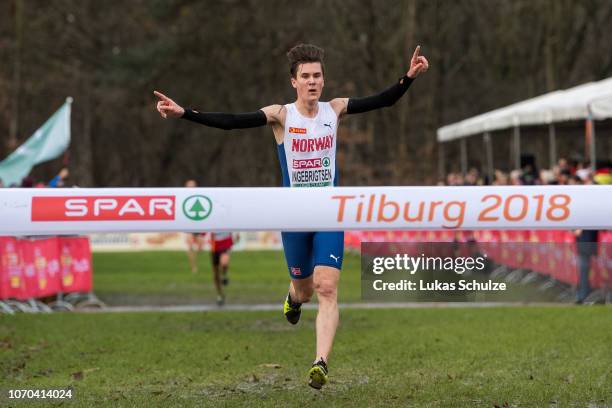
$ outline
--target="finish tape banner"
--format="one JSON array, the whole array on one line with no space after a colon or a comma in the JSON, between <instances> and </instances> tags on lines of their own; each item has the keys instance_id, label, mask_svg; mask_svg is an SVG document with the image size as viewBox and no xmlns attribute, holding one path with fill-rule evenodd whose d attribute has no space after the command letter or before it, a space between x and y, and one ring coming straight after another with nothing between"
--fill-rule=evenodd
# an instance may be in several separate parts
<instances>
[{"instance_id":1,"label":"finish tape banner","mask_svg":"<svg viewBox=\"0 0 612 408\"><path fill-rule=\"evenodd\" d=\"M612 229L612 186L589 186L407 187L269 188L132 188L76 189L0 189L0 235L78 234L104 232L191 231L234 231L267 230L298 231L334 230L503 229Z\"/></svg>"}]
</instances>

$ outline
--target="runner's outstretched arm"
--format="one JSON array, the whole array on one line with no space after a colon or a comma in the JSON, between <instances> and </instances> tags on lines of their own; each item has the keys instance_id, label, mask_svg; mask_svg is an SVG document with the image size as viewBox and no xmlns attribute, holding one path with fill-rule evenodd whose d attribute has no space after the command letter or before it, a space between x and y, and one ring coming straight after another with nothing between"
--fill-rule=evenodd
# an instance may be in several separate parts
<instances>
[{"instance_id":1,"label":"runner's outstretched arm","mask_svg":"<svg viewBox=\"0 0 612 408\"><path fill-rule=\"evenodd\" d=\"M420 46L417 46L414 52L411 60L410 67L405 76L399 79L399 81L387 89L375 95L359 98L337 98L331 101L332 106L338 115L361 113L385 107L390 107L402 97L416 77L422 72L426 72L429 66L427 59L423 56L419 55L420 50Z\"/></svg>"},{"instance_id":2,"label":"runner's outstretched arm","mask_svg":"<svg viewBox=\"0 0 612 408\"><path fill-rule=\"evenodd\" d=\"M212 127L228 130L250 128L263 126L269 123L276 123L278 119L271 108L275 106L267 107L254 112L242 113L201 112L187 108L183 108L170 98L158 91L154 91L154 95L159 98L156 107L158 111L163 118L181 118Z\"/></svg>"}]
</instances>

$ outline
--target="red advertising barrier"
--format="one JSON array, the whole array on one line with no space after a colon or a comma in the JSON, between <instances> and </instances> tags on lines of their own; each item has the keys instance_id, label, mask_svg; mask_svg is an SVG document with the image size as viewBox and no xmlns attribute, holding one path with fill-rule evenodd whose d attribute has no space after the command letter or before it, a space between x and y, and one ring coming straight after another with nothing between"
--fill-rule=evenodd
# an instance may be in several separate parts
<instances>
[{"instance_id":1,"label":"red advertising barrier","mask_svg":"<svg viewBox=\"0 0 612 408\"><path fill-rule=\"evenodd\" d=\"M0 237L0 299L13 299L22 300L52 296L60 292L68 293L73 292L90 292L92 288L92 271L91 252L88 238L80 237L57 237L41 239L19 239L11 237Z\"/></svg>"},{"instance_id":2,"label":"red advertising barrier","mask_svg":"<svg viewBox=\"0 0 612 408\"><path fill-rule=\"evenodd\" d=\"M61 288L59 269L58 247L57 238L50 238L38 240L20 240L20 247L26 283L27 297L32 298L47 297L60 292Z\"/></svg>"},{"instance_id":3,"label":"red advertising barrier","mask_svg":"<svg viewBox=\"0 0 612 408\"><path fill-rule=\"evenodd\" d=\"M16 238L8 237L0 237L0 299L9 299L26 300L27 298L21 255L19 247L19 242Z\"/></svg>"},{"instance_id":4,"label":"red advertising barrier","mask_svg":"<svg viewBox=\"0 0 612 408\"><path fill-rule=\"evenodd\" d=\"M90 245L88 239L83 237L65 238L61 237L59 241L60 264L61 276L62 292L66 293L79 292L90 292L92 289L92 265Z\"/></svg>"},{"instance_id":5,"label":"red advertising barrier","mask_svg":"<svg viewBox=\"0 0 612 408\"><path fill-rule=\"evenodd\" d=\"M602 245L599 246L599 253L597 257L592 260L592 267L595 273L591 274L590 282L592 287L601 287L603 286L612 287L612 231L603 231L599 233L599 241Z\"/></svg>"}]
</instances>

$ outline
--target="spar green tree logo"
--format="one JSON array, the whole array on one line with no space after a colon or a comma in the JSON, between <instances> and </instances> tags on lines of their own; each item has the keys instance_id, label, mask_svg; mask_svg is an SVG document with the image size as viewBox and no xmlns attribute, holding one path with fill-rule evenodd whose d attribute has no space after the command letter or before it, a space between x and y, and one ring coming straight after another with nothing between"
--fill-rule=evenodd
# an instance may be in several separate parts
<instances>
[{"instance_id":1,"label":"spar green tree logo","mask_svg":"<svg viewBox=\"0 0 612 408\"><path fill-rule=\"evenodd\" d=\"M330 165L330 161L329 157L324 157L322 161L323 166L325 167L329 167Z\"/></svg>"},{"instance_id":2,"label":"spar green tree logo","mask_svg":"<svg viewBox=\"0 0 612 408\"><path fill-rule=\"evenodd\" d=\"M200 195L194 195L185 199L182 206L183 212L186 217L194 221L200 221L205 219L209 216L212 211L212 201L208 197Z\"/></svg>"}]
</instances>

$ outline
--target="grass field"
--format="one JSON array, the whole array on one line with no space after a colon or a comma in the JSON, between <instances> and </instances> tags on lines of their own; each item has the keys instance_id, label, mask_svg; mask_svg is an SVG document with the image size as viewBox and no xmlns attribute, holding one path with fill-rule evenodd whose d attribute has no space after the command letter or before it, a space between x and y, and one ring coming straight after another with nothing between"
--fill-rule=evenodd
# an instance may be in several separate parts
<instances>
[{"instance_id":1,"label":"grass field","mask_svg":"<svg viewBox=\"0 0 612 408\"><path fill-rule=\"evenodd\" d=\"M331 383L319 393L306 386L306 373L313 356L315 310L306 310L298 327L287 324L280 313L280 301L287 285L282 256L279 252L233 255L229 302L279 302L279 312L251 312L217 311L198 313L109 313L0 316L0 406L23 406L5 399L6 389L74 387L75 398L68 406L412 406L424 407L473 406L561 407L572 406L612 406L612 310L608 307L496 307L492 308L342 309L341 323L330 362ZM145 254L96 254L95 259L95 292L110 303L170 304L176 298L183 302L211 302L214 298L206 258L202 259L203 274L191 276L184 254L149 253ZM347 255L340 292L342 302L359 301L359 258ZM61 403L46 401L40 406L53 406Z\"/></svg>"},{"instance_id":2,"label":"grass field","mask_svg":"<svg viewBox=\"0 0 612 408\"><path fill-rule=\"evenodd\" d=\"M132 253L104 253L94 254L94 283L95 293L108 304L129 304L164 305L206 303L213 304L216 297L212 281L209 253L201 254L198 258L199 271L196 275L191 273L185 252L143 252L136 255ZM282 302L287 291L289 278L283 253L279 251L259 251L257 252L236 252L231 254L230 275L230 285L227 291L228 303L267 303ZM340 301L353 302L360 300L360 257L346 253L339 290Z\"/></svg>"},{"instance_id":3,"label":"grass field","mask_svg":"<svg viewBox=\"0 0 612 408\"><path fill-rule=\"evenodd\" d=\"M94 254L94 283L95 293L109 305L166 305L189 304L213 304L216 296L212 282L212 273L208 254L203 254L198 257L199 273L191 274L186 254L182 252L143 252L138 254L130 253L102 253ZM237 252L232 254L230 270L231 285L227 288L228 304L235 304L277 303L282 301L286 293L289 279L283 254L279 251L260 251L256 252ZM344 303L361 302L361 285L360 256L346 252L339 287L339 301ZM508 292L497 295L497 300L527 300L548 301L554 298L554 293L540 293L533 287L510 284L511 288ZM387 300L401 301L397 294L387 293L380 297ZM404 300L415 301L419 297L409 293ZM426 298L433 300L435 296L431 295Z\"/></svg>"}]
</instances>

